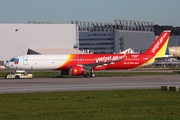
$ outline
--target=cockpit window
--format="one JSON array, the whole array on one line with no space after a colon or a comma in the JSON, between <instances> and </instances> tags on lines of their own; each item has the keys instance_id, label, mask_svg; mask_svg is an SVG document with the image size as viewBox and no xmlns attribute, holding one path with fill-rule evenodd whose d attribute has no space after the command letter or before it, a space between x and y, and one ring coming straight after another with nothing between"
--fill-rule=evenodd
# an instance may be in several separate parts
<instances>
[{"instance_id":1,"label":"cockpit window","mask_svg":"<svg viewBox=\"0 0 180 120\"><path fill-rule=\"evenodd\" d=\"M19 62L19 58L13 58L9 61L14 62Z\"/></svg>"}]
</instances>

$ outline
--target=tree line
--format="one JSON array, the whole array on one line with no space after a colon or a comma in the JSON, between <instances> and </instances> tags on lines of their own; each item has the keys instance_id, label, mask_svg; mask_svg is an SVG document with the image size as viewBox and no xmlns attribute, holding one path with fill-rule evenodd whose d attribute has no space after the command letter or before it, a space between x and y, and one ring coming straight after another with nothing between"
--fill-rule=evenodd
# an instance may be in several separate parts
<instances>
[{"instance_id":1,"label":"tree line","mask_svg":"<svg viewBox=\"0 0 180 120\"><path fill-rule=\"evenodd\" d=\"M171 35L180 35L180 27L176 27L165 25L167 26L163 26L155 25L152 27L154 27L154 31L156 36L160 35L162 31L167 30L171 30Z\"/></svg>"}]
</instances>

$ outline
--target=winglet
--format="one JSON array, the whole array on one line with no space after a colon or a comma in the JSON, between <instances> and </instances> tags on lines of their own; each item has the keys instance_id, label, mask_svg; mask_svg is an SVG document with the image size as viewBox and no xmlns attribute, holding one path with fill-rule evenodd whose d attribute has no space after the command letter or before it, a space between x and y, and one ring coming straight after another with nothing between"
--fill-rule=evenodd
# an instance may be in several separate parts
<instances>
[{"instance_id":1,"label":"winglet","mask_svg":"<svg viewBox=\"0 0 180 120\"><path fill-rule=\"evenodd\" d=\"M126 51L126 53L122 56L120 56L118 60L115 60L110 63L110 64L114 64L114 62L119 62L123 60L125 57L126 59L126 57L128 53L128 51Z\"/></svg>"},{"instance_id":2,"label":"winglet","mask_svg":"<svg viewBox=\"0 0 180 120\"><path fill-rule=\"evenodd\" d=\"M127 50L126 53L122 56L118 59L120 60L114 61L112 62L120 62L121 61L127 56L128 52Z\"/></svg>"},{"instance_id":3,"label":"winglet","mask_svg":"<svg viewBox=\"0 0 180 120\"><path fill-rule=\"evenodd\" d=\"M94 51L93 51L89 54L94 54Z\"/></svg>"}]
</instances>

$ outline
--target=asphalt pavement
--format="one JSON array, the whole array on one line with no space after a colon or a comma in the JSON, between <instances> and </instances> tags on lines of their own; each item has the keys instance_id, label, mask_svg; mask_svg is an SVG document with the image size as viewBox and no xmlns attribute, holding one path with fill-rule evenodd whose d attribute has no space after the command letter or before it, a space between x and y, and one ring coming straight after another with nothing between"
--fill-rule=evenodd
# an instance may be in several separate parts
<instances>
[{"instance_id":1,"label":"asphalt pavement","mask_svg":"<svg viewBox=\"0 0 180 120\"><path fill-rule=\"evenodd\" d=\"M160 89L162 85L163 86L179 86L180 88L180 75L148 75L144 76L130 76L110 77L103 77L89 78L79 77L59 78L44 78L24 79L8 79L0 78L0 93L18 93L37 92L42 92L63 91L75 91L104 90L112 90L133 89Z\"/></svg>"}]
</instances>

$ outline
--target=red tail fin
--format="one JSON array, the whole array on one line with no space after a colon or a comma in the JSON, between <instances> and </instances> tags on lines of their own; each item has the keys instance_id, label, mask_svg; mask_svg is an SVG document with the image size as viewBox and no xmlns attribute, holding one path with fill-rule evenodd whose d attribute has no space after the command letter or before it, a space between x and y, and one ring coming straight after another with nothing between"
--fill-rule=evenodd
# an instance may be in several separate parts
<instances>
[{"instance_id":1,"label":"red tail fin","mask_svg":"<svg viewBox=\"0 0 180 120\"><path fill-rule=\"evenodd\" d=\"M160 35L154 42L150 47L145 53L146 54L151 54L156 56L157 57L163 57L165 54L169 39L170 35L170 32L172 31L163 31Z\"/></svg>"}]
</instances>

